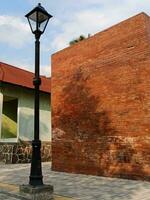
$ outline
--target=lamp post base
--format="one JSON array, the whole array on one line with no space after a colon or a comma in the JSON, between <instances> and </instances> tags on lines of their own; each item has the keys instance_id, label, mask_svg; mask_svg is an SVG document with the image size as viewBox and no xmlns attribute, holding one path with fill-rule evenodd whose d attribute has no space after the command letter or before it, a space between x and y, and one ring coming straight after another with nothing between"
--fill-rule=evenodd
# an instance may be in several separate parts
<instances>
[{"instance_id":1,"label":"lamp post base","mask_svg":"<svg viewBox=\"0 0 150 200\"><path fill-rule=\"evenodd\" d=\"M21 185L20 188L20 194L24 196L27 200L53 200L53 186L49 185L34 186L30 185Z\"/></svg>"},{"instance_id":2,"label":"lamp post base","mask_svg":"<svg viewBox=\"0 0 150 200\"><path fill-rule=\"evenodd\" d=\"M35 186L42 185L43 185L42 167L41 158L41 141L39 140L33 140L32 143L32 153L31 168L30 176L29 185Z\"/></svg>"}]
</instances>

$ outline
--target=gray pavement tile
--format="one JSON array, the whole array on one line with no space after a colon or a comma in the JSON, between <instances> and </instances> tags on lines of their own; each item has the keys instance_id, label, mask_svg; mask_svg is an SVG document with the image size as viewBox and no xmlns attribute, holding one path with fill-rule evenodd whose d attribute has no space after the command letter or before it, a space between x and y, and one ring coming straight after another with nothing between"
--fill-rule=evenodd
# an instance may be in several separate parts
<instances>
[{"instance_id":1,"label":"gray pavement tile","mask_svg":"<svg viewBox=\"0 0 150 200\"><path fill-rule=\"evenodd\" d=\"M115 178L109 178L94 176L90 176L78 174L71 174L59 172L55 172L51 171L50 167L50 163L44 163L43 166L44 183L53 185L55 194L64 196L73 197L77 200L150 200L150 182L136 181L119 179ZM27 184L29 180L30 164L18 164L16 165L6 165L0 166L1 169L0 174L0 182L12 184ZM11 198L16 198L12 196Z\"/></svg>"},{"instance_id":2,"label":"gray pavement tile","mask_svg":"<svg viewBox=\"0 0 150 200\"><path fill-rule=\"evenodd\" d=\"M9 193L4 191L0 191L0 200L28 200L26 198L19 196L18 195Z\"/></svg>"}]
</instances>

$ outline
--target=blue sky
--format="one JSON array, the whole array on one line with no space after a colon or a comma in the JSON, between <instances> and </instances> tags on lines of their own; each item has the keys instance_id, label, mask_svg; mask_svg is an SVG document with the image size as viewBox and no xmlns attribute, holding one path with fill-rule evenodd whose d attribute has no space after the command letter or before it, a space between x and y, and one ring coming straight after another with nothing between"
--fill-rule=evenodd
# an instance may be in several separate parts
<instances>
[{"instance_id":1,"label":"blue sky","mask_svg":"<svg viewBox=\"0 0 150 200\"><path fill-rule=\"evenodd\" d=\"M41 74L43 75L50 76L51 66L50 55L68 46L69 41L77 37L82 34L86 36L90 33L92 35L109 27L140 12L145 12L150 15L150 0L78 0L43 0L39 1L35 0L6 0L1 2L0 13L0 61L5 62L30 71L34 71L34 37L30 30L28 23L24 15L27 13L40 2L45 8L53 17L50 21L45 32L41 37Z\"/></svg>"}]
</instances>

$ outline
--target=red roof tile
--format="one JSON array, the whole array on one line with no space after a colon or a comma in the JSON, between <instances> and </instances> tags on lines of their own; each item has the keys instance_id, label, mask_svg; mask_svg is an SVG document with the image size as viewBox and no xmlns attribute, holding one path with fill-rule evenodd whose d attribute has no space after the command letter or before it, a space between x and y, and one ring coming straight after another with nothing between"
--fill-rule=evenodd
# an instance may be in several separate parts
<instances>
[{"instance_id":1,"label":"red roof tile","mask_svg":"<svg viewBox=\"0 0 150 200\"><path fill-rule=\"evenodd\" d=\"M16 67L0 62L0 81L4 82L21 86L33 89L34 88L33 83L33 79L34 75L33 73ZM47 78L43 76L41 76L41 79L42 83L40 87L40 91L46 92L49 93L51 92L51 78Z\"/></svg>"}]
</instances>

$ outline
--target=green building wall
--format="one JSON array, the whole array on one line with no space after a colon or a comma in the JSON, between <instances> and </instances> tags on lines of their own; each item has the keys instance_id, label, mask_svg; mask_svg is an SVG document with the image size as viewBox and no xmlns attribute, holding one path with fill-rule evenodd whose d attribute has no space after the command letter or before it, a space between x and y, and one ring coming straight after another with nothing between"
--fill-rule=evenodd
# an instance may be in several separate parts
<instances>
[{"instance_id":1,"label":"green building wall","mask_svg":"<svg viewBox=\"0 0 150 200\"><path fill-rule=\"evenodd\" d=\"M0 122L1 141L5 141L4 137L4 133L6 135L6 139L10 138L10 141L15 141L19 140L26 141L31 141L33 140L34 120L34 92L31 88L30 90L25 88L12 85L8 84L2 84L1 88L0 89L0 108L1 124ZM50 98L50 94L41 92L40 97L40 139L43 141L51 141L51 117ZM12 101L12 106L10 105L6 102L3 103L5 96L9 96L8 97L17 99L18 101L17 116L14 114L16 113L15 109L16 105L15 104L14 106ZM12 136L11 140L10 136Z\"/></svg>"},{"instance_id":2,"label":"green building wall","mask_svg":"<svg viewBox=\"0 0 150 200\"><path fill-rule=\"evenodd\" d=\"M31 141L33 140L34 134L34 90L21 87L4 83L0 84L0 162L9 163L27 163L31 161L32 149ZM42 142L41 151L42 161L51 161L51 117L50 98L50 94L41 92L40 95L40 138Z\"/></svg>"}]
</instances>

